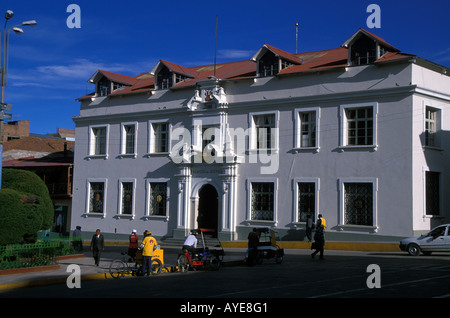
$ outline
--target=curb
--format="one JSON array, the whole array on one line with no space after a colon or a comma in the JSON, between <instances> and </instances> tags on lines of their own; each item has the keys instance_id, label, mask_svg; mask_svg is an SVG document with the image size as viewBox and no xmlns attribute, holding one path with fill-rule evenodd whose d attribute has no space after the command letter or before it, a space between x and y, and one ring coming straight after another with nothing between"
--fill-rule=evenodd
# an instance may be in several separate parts
<instances>
[{"instance_id":1,"label":"curb","mask_svg":"<svg viewBox=\"0 0 450 318\"><path fill-rule=\"evenodd\" d=\"M394 252L399 251L399 244L397 243L385 242L387 243L379 242L335 242L331 241L329 242L325 242L325 249L332 250L360 251L376 251L383 252L390 251ZM310 249L312 242L295 242L289 241L287 242L280 242L280 245L285 249ZM249 243L242 241L237 242L221 242L222 247L227 248L247 248Z\"/></svg>"},{"instance_id":2,"label":"curb","mask_svg":"<svg viewBox=\"0 0 450 318\"><path fill-rule=\"evenodd\" d=\"M364 251L373 251L386 252L399 251L398 243L390 243L354 242L326 242L324 247L328 250ZM39 279L14 283L0 284L0 290L9 290L17 288L49 285L67 282L67 277L55 277L57 278ZM0 275L28 272L60 269L60 265L50 265L38 267L4 270L0 271ZM310 249L311 245L311 242L282 242L283 249ZM81 275L81 281L85 281L99 279L113 279L108 272L102 273ZM232 242L222 242L222 247L227 248L247 248L247 242L241 241L234 241ZM222 267L227 267L243 265L243 260L235 260L233 261L226 261L222 263ZM168 267L163 267L162 272L165 273L171 273L179 271L177 266L170 266ZM75 254L58 258L58 260L85 257L85 254Z\"/></svg>"}]
</instances>

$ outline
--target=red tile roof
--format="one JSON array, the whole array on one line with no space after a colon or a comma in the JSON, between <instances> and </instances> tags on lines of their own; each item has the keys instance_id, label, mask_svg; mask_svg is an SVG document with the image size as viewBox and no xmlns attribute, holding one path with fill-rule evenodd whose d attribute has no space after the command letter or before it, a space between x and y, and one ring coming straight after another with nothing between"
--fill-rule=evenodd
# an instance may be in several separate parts
<instances>
[{"instance_id":1,"label":"red tile roof","mask_svg":"<svg viewBox=\"0 0 450 318\"><path fill-rule=\"evenodd\" d=\"M12 150L23 150L48 153L62 152L65 148L64 144L66 144L67 148L68 149L75 146L75 142L63 139L55 138L48 138L31 136L18 139L10 140L3 143L3 151L6 152Z\"/></svg>"},{"instance_id":2,"label":"red tile roof","mask_svg":"<svg viewBox=\"0 0 450 318\"><path fill-rule=\"evenodd\" d=\"M294 54L281 50L266 43L251 60L247 60L225 63L213 64L194 67L185 67L177 64L162 60L151 71L155 71L160 63L164 65L174 72L180 74L184 75L188 78L172 86L172 89L182 88L195 86L199 82L206 80L213 76L221 80L231 80L247 78L256 76L256 66L255 57L260 53L263 48L267 49L271 51L284 59L295 64L280 71L277 76L313 71L330 69L348 66L348 47L354 41L363 35L367 36L375 40L389 51L374 63L379 63L404 59L410 59L413 55L402 52L388 43L383 39L363 29L360 29L338 48L312 52ZM131 77L101 70L99 70L91 79L99 72L113 81L124 84L125 86L116 90L110 94L110 96L141 93L151 91L155 89L155 80L153 74L149 73L143 73L135 77ZM80 100L93 97L94 93L77 99Z\"/></svg>"}]
</instances>

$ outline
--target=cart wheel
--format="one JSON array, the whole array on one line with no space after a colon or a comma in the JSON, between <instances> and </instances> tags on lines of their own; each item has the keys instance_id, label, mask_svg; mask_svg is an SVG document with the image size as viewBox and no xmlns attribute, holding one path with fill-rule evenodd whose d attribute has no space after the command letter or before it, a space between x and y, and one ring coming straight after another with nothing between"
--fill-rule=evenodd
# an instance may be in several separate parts
<instances>
[{"instance_id":1,"label":"cart wheel","mask_svg":"<svg viewBox=\"0 0 450 318\"><path fill-rule=\"evenodd\" d=\"M283 260L283 256L276 256L275 260L277 264L281 264Z\"/></svg>"},{"instance_id":2,"label":"cart wheel","mask_svg":"<svg viewBox=\"0 0 450 318\"><path fill-rule=\"evenodd\" d=\"M257 255L257 264L259 264L259 265L263 263L264 256L264 252L263 251L259 251Z\"/></svg>"},{"instance_id":3,"label":"cart wheel","mask_svg":"<svg viewBox=\"0 0 450 318\"><path fill-rule=\"evenodd\" d=\"M259 252L255 249L250 249L248 253L247 260L247 264L248 266L252 266L259 263Z\"/></svg>"},{"instance_id":4,"label":"cart wheel","mask_svg":"<svg viewBox=\"0 0 450 318\"><path fill-rule=\"evenodd\" d=\"M184 272L188 272L190 266L189 262L187 258L184 254L183 254L179 256L177 261L178 269L179 271Z\"/></svg>"},{"instance_id":5,"label":"cart wheel","mask_svg":"<svg viewBox=\"0 0 450 318\"><path fill-rule=\"evenodd\" d=\"M115 261L111 262L109 269L110 274L113 278L117 279L124 276L125 272L127 271L127 267L125 263L123 261L119 260L113 260Z\"/></svg>"},{"instance_id":6,"label":"cart wheel","mask_svg":"<svg viewBox=\"0 0 450 318\"><path fill-rule=\"evenodd\" d=\"M162 262L158 259L153 259L152 262L152 275L157 275L161 273L162 269Z\"/></svg>"},{"instance_id":7,"label":"cart wheel","mask_svg":"<svg viewBox=\"0 0 450 318\"><path fill-rule=\"evenodd\" d=\"M279 249L276 251L276 255L275 260L277 264L281 264L283 260L284 253L284 249Z\"/></svg>"},{"instance_id":8,"label":"cart wheel","mask_svg":"<svg viewBox=\"0 0 450 318\"><path fill-rule=\"evenodd\" d=\"M210 268L213 270L219 270L219 269L221 265L221 260L217 257L213 259L212 259L210 263Z\"/></svg>"}]
</instances>

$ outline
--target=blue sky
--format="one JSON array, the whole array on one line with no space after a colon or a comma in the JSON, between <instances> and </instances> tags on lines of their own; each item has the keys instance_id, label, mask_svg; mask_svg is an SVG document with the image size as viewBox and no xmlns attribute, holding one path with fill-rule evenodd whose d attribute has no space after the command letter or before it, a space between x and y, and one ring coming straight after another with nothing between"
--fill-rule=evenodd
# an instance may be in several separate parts
<instances>
[{"instance_id":1,"label":"blue sky","mask_svg":"<svg viewBox=\"0 0 450 318\"><path fill-rule=\"evenodd\" d=\"M131 1L103 0L2 0L0 8L0 15L3 22L3 13L10 9L16 14L7 24L8 28L28 20L37 20L37 27L22 26L24 33L20 35L10 33L8 84L5 95L5 102L12 104L13 120L30 120L30 132L40 134L55 133L58 128L75 128L72 117L79 114L79 103L75 99L93 90L93 85L86 82L98 68L133 76L150 70L161 58L187 67L213 63L216 15L218 19L217 63L248 59L265 43L293 53L296 49L295 23L299 22L298 51L305 52L339 47L343 43L360 28L367 29L401 50L446 66L450 66L450 28L448 22L449 0L419 1L415 0L367 1L362 0L270 1L264 0L198 1L194 0L170 1L135 0ZM373 3L379 5L381 12L381 28L368 29L366 21L370 14L366 12L368 5ZM66 22L71 13L66 11L70 4L77 4L81 10L81 28L69 28Z\"/></svg>"}]
</instances>

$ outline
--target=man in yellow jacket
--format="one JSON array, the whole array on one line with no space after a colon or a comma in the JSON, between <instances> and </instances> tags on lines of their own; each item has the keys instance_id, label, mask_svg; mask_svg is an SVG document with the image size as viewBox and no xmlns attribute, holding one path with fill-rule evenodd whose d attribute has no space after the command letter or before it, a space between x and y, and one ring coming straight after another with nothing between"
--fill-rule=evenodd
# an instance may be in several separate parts
<instances>
[{"instance_id":1,"label":"man in yellow jacket","mask_svg":"<svg viewBox=\"0 0 450 318\"><path fill-rule=\"evenodd\" d=\"M155 238L151 236L151 232L149 231L145 231L144 234L144 238L141 245L142 250L143 262L143 275L146 276L150 276L152 268L152 258L154 251L154 249L157 244L156 240Z\"/></svg>"}]
</instances>

